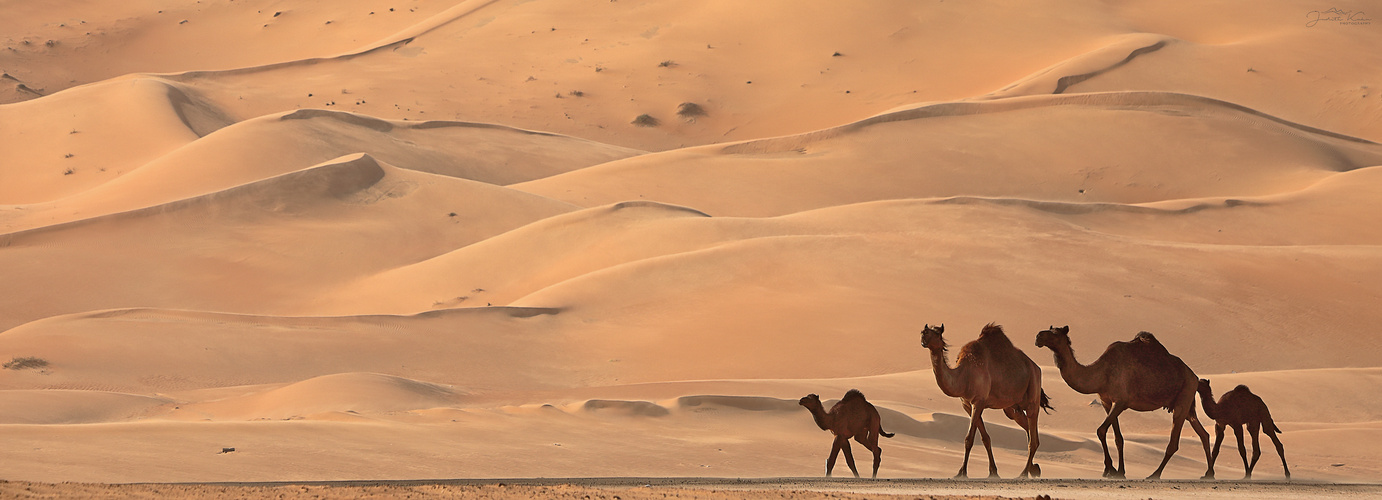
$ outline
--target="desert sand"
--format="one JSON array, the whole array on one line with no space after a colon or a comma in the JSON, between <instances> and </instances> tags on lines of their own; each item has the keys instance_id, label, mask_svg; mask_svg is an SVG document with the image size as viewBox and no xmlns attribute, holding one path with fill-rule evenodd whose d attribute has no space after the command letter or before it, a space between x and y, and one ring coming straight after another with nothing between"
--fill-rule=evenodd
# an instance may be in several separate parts
<instances>
[{"instance_id":1,"label":"desert sand","mask_svg":"<svg viewBox=\"0 0 1382 500\"><path fill-rule=\"evenodd\" d=\"M1252 483L1128 482L1139 496L1274 496L1378 494L1344 485L1382 478L1382 143L1382 12L1366 2L1241 4L1188 2L943 2L384 0L141 0L134 2L0 2L0 362L0 495L151 495L126 483L184 483L183 496L293 494L331 482L571 477L518 496L637 488L590 478L810 478L822 476L831 439L796 401L811 392L830 402L857 387L879 408L887 430L880 479L950 478L960 466L968 418L958 401L940 392L918 335L923 325L945 323L953 352L993 321L1040 366L1056 411L1040 420L1042 482L969 491L923 480L893 491L863 482L781 481L747 491L840 491L869 494L1102 496L1103 451L1095 432L1105 411L1063 382L1051 352L1033 345L1038 330L1069 324L1075 355L1088 364L1111 343L1148 330L1220 393L1244 383L1265 400L1281 429L1293 483L1267 440ZM1166 449L1171 416L1160 412L1124 413L1129 478L1149 475ZM1015 477L1027 455L1025 433L995 410L986 415L1001 476ZM1203 448L1188 427L1165 479L1196 480L1206 467ZM1221 480L1244 474L1231 431L1216 466ZM671 479L659 491L693 496L733 484L710 482L686 493ZM389 486L498 488L496 482ZM204 482L273 489L224 492ZM977 444L970 474L988 467Z\"/></svg>"}]
</instances>

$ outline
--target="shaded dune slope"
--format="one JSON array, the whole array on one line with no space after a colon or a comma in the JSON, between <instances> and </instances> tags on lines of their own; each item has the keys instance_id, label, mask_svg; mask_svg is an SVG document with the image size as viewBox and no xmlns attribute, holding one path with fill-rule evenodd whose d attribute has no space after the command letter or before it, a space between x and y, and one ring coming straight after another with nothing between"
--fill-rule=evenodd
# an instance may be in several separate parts
<instances>
[{"instance_id":1,"label":"shaded dune slope","mask_svg":"<svg viewBox=\"0 0 1382 500\"><path fill-rule=\"evenodd\" d=\"M216 191L291 172L344 155L363 152L402 168L494 184L530 180L634 155L639 152L578 139L487 124L444 121L420 122L394 122L343 112L320 110L300 110L244 121L182 145L141 165L126 165L109 178L94 186L84 186L82 180L99 174L82 170L66 177L57 172L50 176L56 179L71 178L73 189L84 189L50 202L24 205L0 212L0 231L12 231L156 205ZM114 142L93 136L85 147L100 148L100 141ZM87 138L89 131L72 137ZM16 185L30 190L36 186Z\"/></svg>"},{"instance_id":2,"label":"shaded dune slope","mask_svg":"<svg viewBox=\"0 0 1382 500\"><path fill-rule=\"evenodd\" d=\"M118 214L0 235L0 260L12 279L29 281L32 286L0 292L13 307L6 309L0 328L56 314L117 307L160 307L248 312L284 313L339 283L380 270L420 261L571 209L570 205L487 184L392 167L365 155L351 155L318 166L202 196ZM247 295L246 286L259 292Z\"/></svg>"}]
</instances>

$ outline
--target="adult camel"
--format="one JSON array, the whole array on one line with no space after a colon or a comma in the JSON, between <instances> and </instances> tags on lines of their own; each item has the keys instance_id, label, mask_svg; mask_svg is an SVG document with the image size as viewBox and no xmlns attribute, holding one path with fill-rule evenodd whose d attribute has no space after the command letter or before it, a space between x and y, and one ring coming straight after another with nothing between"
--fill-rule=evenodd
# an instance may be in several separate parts
<instances>
[{"instance_id":1,"label":"adult camel","mask_svg":"<svg viewBox=\"0 0 1382 500\"><path fill-rule=\"evenodd\" d=\"M924 325L920 343L929 350L934 373L939 387L947 396L958 397L972 420L965 440L965 458L956 478L967 478L967 466L976 430L980 434L989 459L989 479L998 477L989 436L982 420L983 410L991 408L1000 409L1028 433L1029 453L1026 465L1019 477L1040 477L1040 467L1032 462L1039 446L1038 417L1041 409L1051 409L1048 398L1041 388L1041 370L1027 355L1013 345L998 325L990 324L984 327L978 339L963 346L957 357L956 366L951 368L946 357L947 345L943 337L944 325L933 327Z\"/></svg>"},{"instance_id":2,"label":"adult camel","mask_svg":"<svg viewBox=\"0 0 1382 500\"><path fill-rule=\"evenodd\" d=\"M1169 443L1161 464L1147 479L1159 479L1166 465L1178 449L1183 422L1188 419L1203 443L1207 463L1212 463L1208 433L1199 421L1194 408L1199 378L1181 359L1169 353L1150 332L1141 332L1130 342L1113 342L1095 362L1089 365L1080 364L1073 353L1069 336L1069 326L1052 327L1037 334L1035 346L1050 348L1054 354L1056 365L1066 383L1075 391L1085 394L1097 394L1108 416L1096 430L1104 450L1105 478L1126 478L1123 439L1118 421L1119 416L1124 410L1147 411L1166 409L1173 414L1173 424ZM1114 431L1119 457L1117 470L1113 468L1106 436L1110 425ZM1213 479L1212 465L1201 479Z\"/></svg>"}]
</instances>

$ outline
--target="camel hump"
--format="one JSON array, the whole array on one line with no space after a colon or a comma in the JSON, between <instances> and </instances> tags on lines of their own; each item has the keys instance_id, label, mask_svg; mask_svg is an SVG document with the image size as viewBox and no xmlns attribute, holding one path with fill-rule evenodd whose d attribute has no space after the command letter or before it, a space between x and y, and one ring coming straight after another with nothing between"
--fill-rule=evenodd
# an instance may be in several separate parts
<instances>
[{"instance_id":1,"label":"camel hump","mask_svg":"<svg viewBox=\"0 0 1382 500\"><path fill-rule=\"evenodd\" d=\"M1001 326L994 323L990 323L981 330L979 340L988 342L994 345L1009 346L1013 346L1010 340L1006 335Z\"/></svg>"},{"instance_id":2,"label":"camel hump","mask_svg":"<svg viewBox=\"0 0 1382 500\"><path fill-rule=\"evenodd\" d=\"M1131 343L1135 346L1144 349L1150 350L1160 354L1163 353L1169 355L1169 351L1158 341L1152 333L1143 331L1137 334Z\"/></svg>"},{"instance_id":3,"label":"camel hump","mask_svg":"<svg viewBox=\"0 0 1382 500\"><path fill-rule=\"evenodd\" d=\"M968 354L974 357L995 356L999 357L1006 362L1012 362L1011 356L1017 349L1006 335L1001 326L994 323L990 323L984 327L976 341L967 344L961 353L961 358ZM971 351L967 354L965 350Z\"/></svg>"},{"instance_id":4,"label":"camel hump","mask_svg":"<svg viewBox=\"0 0 1382 500\"><path fill-rule=\"evenodd\" d=\"M992 334L1005 335L1003 331L1002 326L991 322L983 327L980 336L983 336Z\"/></svg>"},{"instance_id":5,"label":"camel hump","mask_svg":"<svg viewBox=\"0 0 1382 500\"><path fill-rule=\"evenodd\" d=\"M848 401L856 399L860 400L864 400L866 399L863 393L857 389L850 389L841 400L842 403Z\"/></svg>"}]
</instances>

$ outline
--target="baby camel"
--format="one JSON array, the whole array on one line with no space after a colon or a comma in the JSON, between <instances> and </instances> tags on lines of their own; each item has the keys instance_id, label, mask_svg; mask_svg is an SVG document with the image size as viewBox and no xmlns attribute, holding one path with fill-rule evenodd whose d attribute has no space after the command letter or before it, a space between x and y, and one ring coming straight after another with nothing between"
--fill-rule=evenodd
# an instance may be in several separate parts
<instances>
[{"instance_id":1,"label":"baby camel","mask_svg":"<svg viewBox=\"0 0 1382 500\"><path fill-rule=\"evenodd\" d=\"M881 460L881 448L877 445L879 435L890 438L895 434L883 432L879 413L871 403L867 402L863 394L856 389L852 389L826 413L818 395L810 394L800 399L799 404L805 407L811 412L816 423L822 430L830 431L835 437L831 453L827 461L826 476L830 477L839 452L843 449L847 465L858 479L859 476L852 455L849 439L852 438L873 452L873 478L877 478L877 473Z\"/></svg>"},{"instance_id":2,"label":"baby camel","mask_svg":"<svg viewBox=\"0 0 1382 500\"><path fill-rule=\"evenodd\" d=\"M1212 454L1209 460L1209 467L1212 471L1225 435L1224 431L1226 426L1233 427L1246 471L1244 479L1250 479L1254 468L1261 454L1259 439L1259 428L1264 431L1274 443L1283 464L1286 478L1291 478L1284 454L1284 449L1276 433L1282 432L1275 424L1266 405L1261 398L1253 393L1244 385L1239 385L1221 396L1217 403L1213 399L1210 381L1206 379L1198 379L1198 392L1201 397L1205 414L1216 422L1216 438ZM1243 435L1243 427L1245 423L1252 437L1253 453L1251 464L1247 458Z\"/></svg>"}]
</instances>

